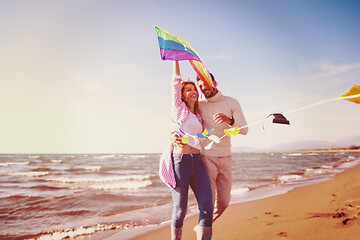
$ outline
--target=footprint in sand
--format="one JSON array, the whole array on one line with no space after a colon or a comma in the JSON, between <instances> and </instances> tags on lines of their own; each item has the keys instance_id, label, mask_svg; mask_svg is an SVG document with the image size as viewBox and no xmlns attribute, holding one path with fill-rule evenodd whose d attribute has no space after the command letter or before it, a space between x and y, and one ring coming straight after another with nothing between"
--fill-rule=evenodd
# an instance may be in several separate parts
<instances>
[{"instance_id":1,"label":"footprint in sand","mask_svg":"<svg viewBox=\"0 0 360 240\"><path fill-rule=\"evenodd\" d=\"M333 218L340 218L345 216L347 215L343 212L337 212L339 213L335 213L332 217Z\"/></svg>"},{"instance_id":2,"label":"footprint in sand","mask_svg":"<svg viewBox=\"0 0 360 240\"><path fill-rule=\"evenodd\" d=\"M343 219L342 224L346 225L349 223L347 222L353 220L356 218L348 218L344 220Z\"/></svg>"},{"instance_id":3,"label":"footprint in sand","mask_svg":"<svg viewBox=\"0 0 360 240\"><path fill-rule=\"evenodd\" d=\"M288 236L287 232L281 232L277 234L278 236L283 237L288 237Z\"/></svg>"},{"instance_id":4,"label":"footprint in sand","mask_svg":"<svg viewBox=\"0 0 360 240\"><path fill-rule=\"evenodd\" d=\"M265 215L272 215L272 212L265 212ZM280 215L274 214L273 217L280 217Z\"/></svg>"}]
</instances>

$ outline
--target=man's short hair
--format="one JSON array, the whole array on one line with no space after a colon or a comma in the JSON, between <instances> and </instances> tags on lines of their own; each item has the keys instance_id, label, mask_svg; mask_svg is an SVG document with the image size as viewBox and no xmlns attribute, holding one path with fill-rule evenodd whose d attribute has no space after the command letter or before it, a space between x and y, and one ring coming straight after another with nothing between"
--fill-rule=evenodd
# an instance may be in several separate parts
<instances>
[{"instance_id":1,"label":"man's short hair","mask_svg":"<svg viewBox=\"0 0 360 240\"><path fill-rule=\"evenodd\" d=\"M212 73L209 73L211 77L211 79L214 83L215 79Z\"/></svg>"},{"instance_id":2,"label":"man's short hair","mask_svg":"<svg viewBox=\"0 0 360 240\"><path fill-rule=\"evenodd\" d=\"M215 79L212 73L209 73L212 81L213 81L214 83ZM201 79L197 74L196 80L199 81Z\"/></svg>"}]
</instances>

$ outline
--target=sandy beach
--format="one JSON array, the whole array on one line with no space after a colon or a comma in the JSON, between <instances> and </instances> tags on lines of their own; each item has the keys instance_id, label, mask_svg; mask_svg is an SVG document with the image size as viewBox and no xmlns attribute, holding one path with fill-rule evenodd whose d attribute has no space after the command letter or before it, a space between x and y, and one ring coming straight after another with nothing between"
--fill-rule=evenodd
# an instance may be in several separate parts
<instances>
[{"instance_id":1,"label":"sandy beach","mask_svg":"<svg viewBox=\"0 0 360 240\"><path fill-rule=\"evenodd\" d=\"M341 239L359 239L360 233L360 164L337 175L334 179L324 182L296 188L285 194L254 201L231 205L220 219L214 223L213 230L213 239L267 239L314 239L318 240ZM158 239L170 239L170 232L169 225L137 237L133 239L147 240ZM183 239L197 239L193 229L197 221L197 216L187 218L184 225L183 232ZM117 239L117 234L108 234L106 239Z\"/></svg>"}]
</instances>

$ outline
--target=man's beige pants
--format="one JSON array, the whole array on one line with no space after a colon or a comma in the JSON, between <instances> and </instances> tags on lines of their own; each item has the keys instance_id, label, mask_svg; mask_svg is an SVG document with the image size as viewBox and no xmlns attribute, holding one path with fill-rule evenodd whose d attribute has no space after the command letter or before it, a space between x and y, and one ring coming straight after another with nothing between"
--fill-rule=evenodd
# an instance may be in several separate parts
<instances>
[{"instance_id":1,"label":"man's beige pants","mask_svg":"<svg viewBox=\"0 0 360 240\"><path fill-rule=\"evenodd\" d=\"M213 221L220 217L225 210L228 206L230 201L231 192L232 176L232 156L221 157L207 156L202 155L202 158L206 167L210 179L211 185L213 198L214 210Z\"/></svg>"}]
</instances>

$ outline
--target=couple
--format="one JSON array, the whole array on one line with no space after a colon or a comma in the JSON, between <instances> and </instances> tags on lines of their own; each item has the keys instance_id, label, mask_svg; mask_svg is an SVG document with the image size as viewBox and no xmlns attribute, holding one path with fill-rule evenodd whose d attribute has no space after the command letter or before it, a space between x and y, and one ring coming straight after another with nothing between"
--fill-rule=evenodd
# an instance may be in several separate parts
<instances>
[{"instance_id":1,"label":"couple","mask_svg":"<svg viewBox=\"0 0 360 240\"><path fill-rule=\"evenodd\" d=\"M187 211L189 185L191 187L197 200L199 211L199 221L196 227L197 239L211 239L212 233L212 224L226 209L230 201L232 160L230 146L231 148L230 138L226 137L209 149L203 148L208 145L209 140L200 141L193 137L198 133L202 133L204 129L210 130L214 129L213 134L219 137L224 135L223 130L236 126L242 127L247 124L238 101L230 97L224 96L216 89L217 84L212 74L210 74L216 88L210 87L197 76L197 83L206 99L198 101L199 96L195 83L182 80L178 61L174 61L174 69L172 81L172 103L171 116L174 123L174 128L171 135L172 142L169 148L161 157L159 174L161 179L170 186L173 200L173 209L171 225L171 239L181 239L183 222ZM182 136L186 133L190 134L186 144L182 143ZM248 130L244 127L239 133L246 136Z\"/></svg>"}]
</instances>

